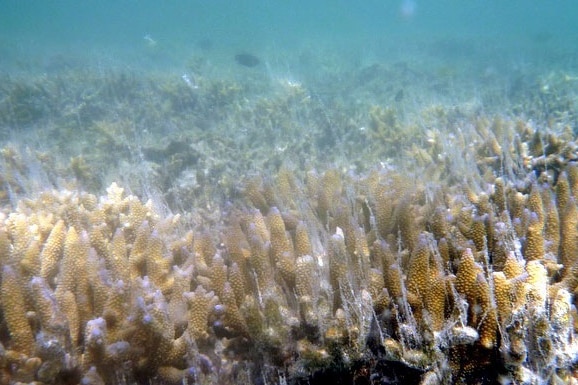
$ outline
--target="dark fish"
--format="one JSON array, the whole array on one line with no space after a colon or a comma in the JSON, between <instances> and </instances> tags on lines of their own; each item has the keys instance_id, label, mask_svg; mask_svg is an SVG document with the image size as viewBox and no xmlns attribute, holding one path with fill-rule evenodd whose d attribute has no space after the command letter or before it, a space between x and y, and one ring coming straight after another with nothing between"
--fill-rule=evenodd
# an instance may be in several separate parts
<instances>
[{"instance_id":1,"label":"dark fish","mask_svg":"<svg viewBox=\"0 0 578 385\"><path fill-rule=\"evenodd\" d=\"M260 59L255 56L251 54L247 53L241 53L236 55L235 56L235 61L239 64L248 67L254 67L260 64Z\"/></svg>"}]
</instances>

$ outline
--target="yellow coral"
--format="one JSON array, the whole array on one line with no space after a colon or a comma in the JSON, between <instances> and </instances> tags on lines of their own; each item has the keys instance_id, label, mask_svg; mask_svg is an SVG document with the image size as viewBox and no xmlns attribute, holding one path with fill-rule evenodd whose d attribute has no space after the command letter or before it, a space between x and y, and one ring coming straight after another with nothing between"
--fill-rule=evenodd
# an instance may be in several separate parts
<instances>
[{"instance_id":1,"label":"yellow coral","mask_svg":"<svg viewBox=\"0 0 578 385\"><path fill-rule=\"evenodd\" d=\"M573 198L570 198L563 209L560 214L560 242L559 261L566 267L565 274L569 274L576 261L578 254L578 209Z\"/></svg>"},{"instance_id":2,"label":"yellow coral","mask_svg":"<svg viewBox=\"0 0 578 385\"><path fill-rule=\"evenodd\" d=\"M305 186L286 168L278 176L246 181L244 205L232 205L218 230L203 222L181 237L175 217L160 218L148 204L112 185L102 200L88 194L45 193L40 200L30 200L1 220L0 245L3 268L1 304L8 332L2 341L12 369L4 368L21 381L44 379L65 370L62 363L47 368L44 350L54 337L87 381L110 383L116 374L130 366L131 375L138 379L153 377L173 383L206 376L214 380L258 355L263 367L281 371L322 370L335 363L363 362L380 350L398 365L428 373L442 367L444 379L458 380L439 364L447 362L464 380L474 375L477 358L485 367L505 363L504 370L512 375L529 366L540 372L559 350L571 351L575 315L570 298L577 285L575 260L576 208L573 196L564 191L564 174L554 197L548 176L518 184L485 173L482 183L456 182L436 189L390 170L373 170L366 178L333 170L323 173L308 172ZM487 127L482 127L484 156L499 153L506 158L509 149L496 142ZM534 355L535 346L545 353L541 356ZM563 330L563 336L552 336L554 330ZM494 192L484 186L494 182Z\"/></svg>"},{"instance_id":3,"label":"yellow coral","mask_svg":"<svg viewBox=\"0 0 578 385\"><path fill-rule=\"evenodd\" d=\"M277 208L273 207L270 211L267 217L271 240L271 250L272 256L278 270L282 277L289 286L293 286L295 281L295 258L290 239L287 236L284 222L280 212Z\"/></svg>"},{"instance_id":4,"label":"yellow coral","mask_svg":"<svg viewBox=\"0 0 578 385\"><path fill-rule=\"evenodd\" d=\"M198 286L194 292L188 293L184 293L189 303L189 325L188 323L189 332L196 341L201 342L208 338L207 327L211 305L215 303L214 294L213 292L207 292L202 286Z\"/></svg>"},{"instance_id":5,"label":"yellow coral","mask_svg":"<svg viewBox=\"0 0 578 385\"><path fill-rule=\"evenodd\" d=\"M10 334L11 342L9 348L27 356L31 354L34 348L34 337L26 317L27 311L25 295L22 288L20 278L16 270L10 266L4 266L2 270L1 292L0 299L3 309L4 317Z\"/></svg>"},{"instance_id":6,"label":"yellow coral","mask_svg":"<svg viewBox=\"0 0 578 385\"><path fill-rule=\"evenodd\" d=\"M463 253L461 258L455 283L457 291L465 296L470 306L470 321L474 326L480 330L480 343L486 348L491 348L496 344L497 328L497 317L495 308L492 302L492 293L489 285L484 275L482 267L475 262L473 255L470 249L466 249Z\"/></svg>"}]
</instances>

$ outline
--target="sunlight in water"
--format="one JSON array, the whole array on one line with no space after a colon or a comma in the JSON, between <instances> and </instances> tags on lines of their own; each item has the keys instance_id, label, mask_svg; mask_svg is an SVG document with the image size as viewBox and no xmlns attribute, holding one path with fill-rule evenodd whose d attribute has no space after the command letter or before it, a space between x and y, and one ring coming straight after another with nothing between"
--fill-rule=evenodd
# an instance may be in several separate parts
<instances>
[{"instance_id":1,"label":"sunlight in water","mask_svg":"<svg viewBox=\"0 0 578 385\"><path fill-rule=\"evenodd\" d=\"M415 1L411 0L403 0L400 6L400 13L402 17L408 19L413 17L416 11L417 5Z\"/></svg>"}]
</instances>

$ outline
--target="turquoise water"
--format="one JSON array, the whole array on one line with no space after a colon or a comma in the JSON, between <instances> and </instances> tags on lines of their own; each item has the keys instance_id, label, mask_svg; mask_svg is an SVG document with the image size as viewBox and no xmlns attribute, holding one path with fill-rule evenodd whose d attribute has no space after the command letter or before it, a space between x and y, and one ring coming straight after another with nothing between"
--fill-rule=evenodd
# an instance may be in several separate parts
<instances>
[{"instance_id":1,"label":"turquoise water","mask_svg":"<svg viewBox=\"0 0 578 385\"><path fill-rule=\"evenodd\" d=\"M110 62L119 65L180 67L189 55L209 50L217 58L217 52L249 50L272 63L303 48L317 49L328 47L345 52L343 60L371 61L375 58L398 59L421 52L440 49L435 42L446 41L438 55L477 54L482 61L489 55L498 55L495 60L504 59L528 62L555 62L554 54L560 65L576 65L576 43L578 36L578 5L572 1L425 1L413 0L391 1L284 1L176 1L160 4L154 1L15 1L3 0L0 4L0 45L2 71L18 70L28 66L50 67L50 61L62 54L65 60ZM477 47L480 51L473 51L469 45Z\"/></svg>"}]
</instances>

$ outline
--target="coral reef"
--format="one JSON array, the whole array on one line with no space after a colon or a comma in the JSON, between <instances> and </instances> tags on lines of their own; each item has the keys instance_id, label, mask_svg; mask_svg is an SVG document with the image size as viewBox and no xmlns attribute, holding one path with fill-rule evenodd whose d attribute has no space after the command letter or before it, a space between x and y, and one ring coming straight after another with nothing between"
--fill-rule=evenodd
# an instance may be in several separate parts
<instances>
[{"instance_id":1,"label":"coral reef","mask_svg":"<svg viewBox=\"0 0 578 385\"><path fill-rule=\"evenodd\" d=\"M422 69L411 62L345 65L326 52L298 57L294 75L281 76L267 57L267 66L217 73L209 57L193 57L185 73L140 74L135 71L73 68L32 76L0 76L0 384L217 384L500 384L578 383L577 311L578 269L578 168L575 78L563 72L500 74L475 66L492 85L483 87L455 67Z\"/></svg>"},{"instance_id":2,"label":"coral reef","mask_svg":"<svg viewBox=\"0 0 578 385\"><path fill-rule=\"evenodd\" d=\"M478 123L475 133L484 139L476 143L468 173L458 180L460 167L441 155L432 167L437 180L413 177L385 167L360 175L333 170L302 175L284 167L274 176L249 177L240 185L240 201L223 210L220 225L199 223L188 233L180 216L164 215L113 183L102 198L84 192L51 191L20 201L15 209L4 212L0 229L1 285L1 383L32 382L51 384L152 383L316 383L343 377L350 383L494 384L499 383L575 383L577 362L575 293L577 289L578 199L577 149L570 135L541 134L525 123L499 120ZM427 154L453 144L448 140L421 149ZM496 168L506 163L512 165L497 178Z\"/></svg>"}]
</instances>

